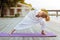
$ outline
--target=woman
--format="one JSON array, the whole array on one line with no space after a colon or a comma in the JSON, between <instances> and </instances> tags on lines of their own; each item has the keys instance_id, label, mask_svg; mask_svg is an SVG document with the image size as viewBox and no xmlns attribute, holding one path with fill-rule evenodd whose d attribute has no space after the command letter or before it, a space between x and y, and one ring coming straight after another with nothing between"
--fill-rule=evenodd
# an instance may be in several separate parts
<instances>
[{"instance_id":1,"label":"woman","mask_svg":"<svg viewBox=\"0 0 60 40\"><path fill-rule=\"evenodd\" d=\"M44 18L47 22L48 20L49 22L50 18L48 14L48 11L45 9L41 9L40 11L36 10L29 12L21 22L15 27L14 28L11 33L11 35L14 31L19 30L21 30L32 27L32 25L34 25L40 23L42 29L41 34L45 35L45 30L44 30L46 26L46 24L44 20Z\"/></svg>"}]
</instances>

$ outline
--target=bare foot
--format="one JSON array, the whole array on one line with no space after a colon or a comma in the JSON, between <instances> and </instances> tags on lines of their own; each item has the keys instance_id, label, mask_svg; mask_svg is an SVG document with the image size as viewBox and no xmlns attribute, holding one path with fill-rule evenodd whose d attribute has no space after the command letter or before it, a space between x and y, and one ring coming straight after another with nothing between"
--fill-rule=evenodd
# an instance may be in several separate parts
<instances>
[{"instance_id":1,"label":"bare foot","mask_svg":"<svg viewBox=\"0 0 60 40\"><path fill-rule=\"evenodd\" d=\"M16 29L12 30L13 31L9 34L13 34L15 30Z\"/></svg>"}]
</instances>

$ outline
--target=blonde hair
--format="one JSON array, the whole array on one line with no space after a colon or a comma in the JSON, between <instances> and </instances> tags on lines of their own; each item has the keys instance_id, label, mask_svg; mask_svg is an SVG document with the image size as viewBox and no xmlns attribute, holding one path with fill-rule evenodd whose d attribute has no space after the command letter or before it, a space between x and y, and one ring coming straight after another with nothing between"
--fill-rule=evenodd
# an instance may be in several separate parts
<instances>
[{"instance_id":1,"label":"blonde hair","mask_svg":"<svg viewBox=\"0 0 60 40\"><path fill-rule=\"evenodd\" d=\"M41 11L43 11L47 13L48 15L48 11L45 9L41 9Z\"/></svg>"},{"instance_id":2,"label":"blonde hair","mask_svg":"<svg viewBox=\"0 0 60 40\"><path fill-rule=\"evenodd\" d=\"M48 11L46 9L42 9L40 10L46 12L45 17L44 17L47 22L48 20L49 22L50 18L48 14Z\"/></svg>"}]
</instances>

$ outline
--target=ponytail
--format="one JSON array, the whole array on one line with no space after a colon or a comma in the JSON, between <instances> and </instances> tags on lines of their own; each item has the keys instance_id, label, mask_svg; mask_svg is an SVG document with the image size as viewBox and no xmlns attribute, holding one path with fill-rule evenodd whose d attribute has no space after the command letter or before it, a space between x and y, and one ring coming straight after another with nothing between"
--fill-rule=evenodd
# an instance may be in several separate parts
<instances>
[{"instance_id":1,"label":"ponytail","mask_svg":"<svg viewBox=\"0 0 60 40\"><path fill-rule=\"evenodd\" d=\"M48 15L45 19L46 21L50 21L50 17Z\"/></svg>"}]
</instances>

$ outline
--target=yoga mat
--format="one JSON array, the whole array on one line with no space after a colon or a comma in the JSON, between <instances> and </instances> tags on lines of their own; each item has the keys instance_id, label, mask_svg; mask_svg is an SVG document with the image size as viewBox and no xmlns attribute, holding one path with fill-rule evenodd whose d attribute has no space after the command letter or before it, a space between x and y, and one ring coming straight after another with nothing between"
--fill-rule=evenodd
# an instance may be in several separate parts
<instances>
[{"instance_id":1,"label":"yoga mat","mask_svg":"<svg viewBox=\"0 0 60 40\"><path fill-rule=\"evenodd\" d=\"M52 33L48 33L45 35L40 34L42 33L15 33L11 34L5 33L0 33L0 37L56 37L56 34Z\"/></svg>"}]
</instances>

